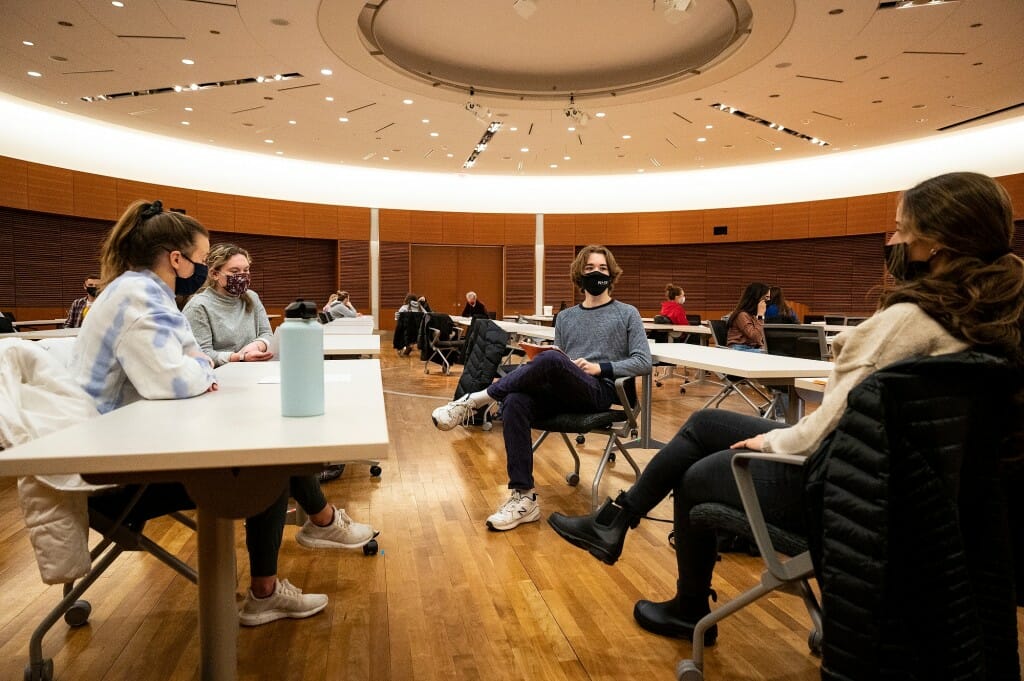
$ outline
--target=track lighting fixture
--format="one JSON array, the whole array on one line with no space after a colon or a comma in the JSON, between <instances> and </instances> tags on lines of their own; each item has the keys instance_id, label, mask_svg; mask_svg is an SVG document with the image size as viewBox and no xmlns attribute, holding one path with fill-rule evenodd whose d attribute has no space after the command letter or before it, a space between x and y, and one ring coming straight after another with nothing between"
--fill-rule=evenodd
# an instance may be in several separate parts
<instances>
[{"instance_id":1,"label":"track lighting fixture","mask_svg":"<svg viewBox=\"0 0 1024 681\"><path fill-rule=\"evenodd\" d=\"M570 96L569 106L563 112L566 118L570 119L577 127L585 127L589 121L590 117L588 114L577 107L574 100L574 96Z\"/></svg>"}]
</instances>

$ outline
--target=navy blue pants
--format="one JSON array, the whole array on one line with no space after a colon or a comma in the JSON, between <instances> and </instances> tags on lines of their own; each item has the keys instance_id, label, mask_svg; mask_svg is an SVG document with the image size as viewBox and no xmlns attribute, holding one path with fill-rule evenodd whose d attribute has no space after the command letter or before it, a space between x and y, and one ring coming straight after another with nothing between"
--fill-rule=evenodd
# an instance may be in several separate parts
<instances>
[{"instance_id":1,"label":"navy blue pants","mask_svg":"<svg viewBox=\"0 0 1024 681\"><path fill-rule=\"evenodd\" d=\"M508 488L525 490L534 488L531 422L561 413L585 413L606 410L611 406L615 394L613 385L608 381L587 374L573 363L565 354L554 350L540 353L529 363L522 365L487 388L488 395L502 404L503 433L507 456Z\"/></svg>"}]
</instances>

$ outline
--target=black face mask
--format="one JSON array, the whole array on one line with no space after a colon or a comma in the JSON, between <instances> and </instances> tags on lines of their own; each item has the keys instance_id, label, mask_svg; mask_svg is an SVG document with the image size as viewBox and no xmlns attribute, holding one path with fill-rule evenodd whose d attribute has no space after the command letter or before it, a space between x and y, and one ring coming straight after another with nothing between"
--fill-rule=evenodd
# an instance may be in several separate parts
<instances>
[{"instance_id":1,"label":"black face mask","mask_svg":"<svg viewBox=\"0 0 1024 681\"><path fill-rule=\"evenodd\" d=\"M208 266L204 263L197 263L187 258L194 266L194 272L190 277L184 278L176 275L175 280L175 296L187 296L193 294L201 288L207 279L208 271Z\"/></svg>"},{"instance_id":2,"label":"black face mask","mask_svg":"<svg viewBox=\"0 0 1024 681\"><path fill-rule=\"evenodd\" d=\"M95 298L98 294L98 287L94 286L89 286L84 289L88 296Z\"/></svg>"},{"instance_id":3,"label":"black face mask","mask_svg":"<svg viewBox=\"0 0 1024 681\"><path fill-rule=\"evenodd\" d=\"M610 274L604 273L596 270L583 275L583 281L582 288L588 293L594 296L598 296L604 293L609 287L611 283L611 278Z\"/></svg>"},{"instance_id":4,"label":"black face mask","mask_svg":"<svg viewBox=\"0 0 1024 681\"><path fill-rule=\"evenodd\" d=\"M913 261L909 259L909 254L904 243L885 245L884 249L886 266L888 271L897 282L913 281L927 275L930 269L929 261Z\"/></svg>"}]
</instances>

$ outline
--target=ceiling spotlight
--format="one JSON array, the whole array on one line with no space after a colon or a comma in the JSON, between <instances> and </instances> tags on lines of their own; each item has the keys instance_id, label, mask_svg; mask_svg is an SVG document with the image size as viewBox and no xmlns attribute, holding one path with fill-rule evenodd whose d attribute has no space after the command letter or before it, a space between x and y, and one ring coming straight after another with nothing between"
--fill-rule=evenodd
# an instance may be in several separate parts
<instances>
[{"instance_id":1,"label":"ceiling spotlight","mask_svg":"<svg viewBox=\"0 0 1024 681\"><path fill-rule=\"evenodd\" d=\"M528 19L537 11L537 4L536 0L513 0L513 8L520 17L524 19Z\"/></svg>"},{"instance_id":2,"label":"ceiling spotlight","mask_svg":"<svg viewBox=\"0 0 1024 681\"><path fill-rule=\"evenodd\" d=\"M477 120L485 123L493 116L493 112L487 107L475 102L473 99L475 92L471 87L470 92L470 99L465 103L464 108L466 111L474 115Z\"/></svg>"},{"instance_id":3,"label":"ceiling spotlight","mask_svg":"<svg viewBox=\"0 0 1024 681\"><path fill-rule=\"evenodd\" d=\"M664 7L664 17L667 22L673 24L679 23L686 18L686 12L695 6L694 0L661 0Z\"/></svg>"}]
</instances>

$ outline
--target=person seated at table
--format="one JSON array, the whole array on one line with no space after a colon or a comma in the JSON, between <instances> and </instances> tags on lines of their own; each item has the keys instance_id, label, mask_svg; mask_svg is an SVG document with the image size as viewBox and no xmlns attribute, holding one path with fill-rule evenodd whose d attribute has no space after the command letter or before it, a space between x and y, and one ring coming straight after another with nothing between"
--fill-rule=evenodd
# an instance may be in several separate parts
<instances>
[{"instance_id":1,"label":"person seated at table","mask_svg":"<svg viewBox=\"0 0 1024 681\"><path fill-rule=\"evenodd\" d=\"M687 313L683 305L685 301L685 293L682 288L670 283L665 288L665 299L661 304L660 315L667 317L675 325L688 325Z\"/></svg>"},{"instance_id":2,"label":"person seated at table","mask_svg":"<svg viewBox=\"0 0 1024 681\"><path fill-rule=\"evenodd\" d=\"M199 346L216 367L229 362L267 361L273 358L269 348L272 332L266 311L257 293L249 288L251 281L251 258L246 250L234 244L222 243L210 248L206 261L208 275L199 291L184 307L183 312ZM289 482L289 492L309 518L296 535L296 542L308 548L361 548L378 534L370 526L353 521L343 509L338 509L327 502L316 476L292 476Z\"/></svg>"},{"instance_id":3,"label":"person seated at table","mask_svg":"<svg viewBox=\"0 0 1024 681\"><path fill-rule=\"evenodd\" d=\"M64 328L80 328L92 305L99 293L99 287L100 281L98 277L91 276L86 278L83 283L83 289L86 295L74 300L68 312L64 324Z\"/></svg>"},{"instance_id":4,"label":"person seated at table","mask_svg":"<svg viewBox=\"0 0 1024 681\"><path fill-rule=\"evenodd\" d=\"M330 296L326 305L324 306L323 311L333 320L345 318L354 318L363 316L355 309L350 300L350 296L348 292L339 290Z\"/></svg>"},{"instance_id":5,"label":"person seated at table","mask_svg":"<svg viewBox=\"0 0 1024 681\"><path fill-rule=\"evenodd\" d=\"M781 287L777 286L771 286L769 290L769 299L765 311L765 321L770 324L791 323L798 323L797 313L787 303Z\"/></svg>"},{"instance_id":6,"label":"person seated at table","mask_svg":"<svg viewBox=\"0 0 1024 681\"><path fill-rule=\"evenodd\" d=\"M511 495L485 523L491 530L504 531L539 519L540 511L534 487L531 421L565 412L594 412L608 409L615 399L614 379L618 377L643 375L651 370L651 354L639 313L635 307L612 299L611 292L622 271L609 249L603 246L591 245L582 249L572 264L570 272L573 284L585 293L582 304L560 311L555 324L555 345L561 349L543 352L483 390L471 393L434 410L432 418L437 429L448 430L471 419L476 409L498 402L502 403L503 431Z\"/></svg>"},{"instance_id":7,"label":"person seated at table","mask_svg":"<svg viewBox=\"0 0 1024 681\"><path fill-rule=\"evenodd\" d=\"M993 179L976 173L958 172L933 177L906 191L896 211L895 231L889 242L886 264L896 286L882 293L876 313L860 325L838 335L834 341L835 363L819 408L792 426L723 409L705 409L694 412L670 442L652 458L633 488L606 502L594 514L572 517L553 513L548 522L560 536L610 565L619 559L627 532L669 494L673 494L674 537L678 574L675 596L663 602L637 601L633 616L643 629L662 635L692 639L694 626L709 610L712 572L716 561L715 531L689 525L689 511L694 505L712 501L742 508L731 468L732 455L739 449L809 456L838 424L851 389L873 372L898 361L954 353L970 348L1005 357L1018 364L1024 361L1024 261L1012 253L1013 209L1007 191ZM798 467L755 461L751 469L767 522L789 529L803 529L803 471ZM709 645L717 637L717 628L710 629L704 639ZM749 300L759 300L757 289Z\"/></svg>"},{"instance_id":8,"label":"person seated at table","mask_svg":"<svg viewBox=\"0 0 1024 681\"><path fill-rule=\"evenodd\" d=\"M727 323L727 346L731 349L758 352L765 352L764 319L768 301L769 287L761 282L753 282L747 286L736 307L729 315Z\"/></svg>"},{"instance_id":9,"label":"person seated at table","mask_svg":"<svg viewBox=\"0 0 1024 681\"><path fill-rule=\"evenodd\" d=\"M399 318L399 315L404 312L415 312L419 313L432 312L425 298L411 292L406 295L404 303L395 313L396 322ZM409 355L415 346L416 334L419 328L405 329L405 342L398 353L404 356Z\"/></svg>"},{"instance_id":10,"label":"person seated at table","mask_svg":"<svg viewBox=\"0 0 1024 681\"><path fill-rule=\"evenodd\" d=\"M141 399L185 399L218 389L212 362L196 341L185 317L175 304L175 295L191 295L207 278L208 230L193 218L176 212L165 212L160 201L132 203L107 235L100 252L103 293L97 298L77 337L69 369L73 378L92 398L102 414ZM242 625L257 625L283 618L305 618L324 610L329 599L323 594L306 594L277 575L277 561L287 509L287 490L283 490L279 498L262 513L246 519L246 540L250 561L250 586L239 614ZM157 503L166 498L190 500L181 483L150 484L141 503Z\"/></svg>"},{"instance_id":11,"label":"person seated at table","mask_svg":"<svg viewBox=\"0 0 1024 681\"><path fill-rule=\"evenodd\" d=\"M488 318L488 312L484 304L478 299L477 295L474 291L470 291L465 294L466 303L463 309L461 316L470 318L475 316Z\"/></svg>"}]
</instances>

